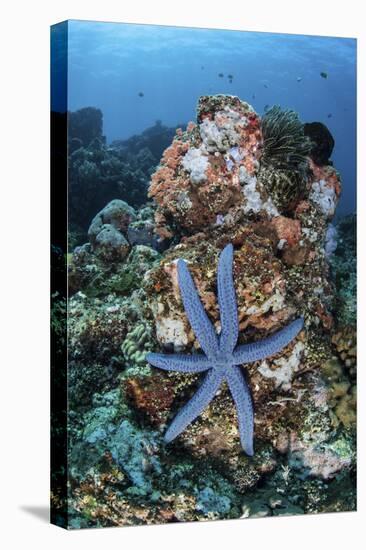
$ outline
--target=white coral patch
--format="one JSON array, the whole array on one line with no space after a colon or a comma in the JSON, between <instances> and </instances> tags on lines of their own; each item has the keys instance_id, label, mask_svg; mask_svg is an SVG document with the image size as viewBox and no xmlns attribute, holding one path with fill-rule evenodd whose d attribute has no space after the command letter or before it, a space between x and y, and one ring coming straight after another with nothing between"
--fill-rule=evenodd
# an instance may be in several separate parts
<instances>
[{"instance_id":1,"label":"white coral patch","mask_svg":"<svg viewBox=\"0 0 366 550\"><path fill-rule=\"evenodd\" d=\"M197 184L201 183L207 179L206 174L206 170L208 166L208 158L203 152L201 148L192 148L188 150L182 161L183 168L190 173L190 178L191 182Z\"/></svg>"},{"instance_id":2,"label":"white coral patch","mask_svg":"<svg viewBox=\"0 0 366 550\"><path fill-rule=\"evenodd\" d=\"M229 171L231 171L235 165L241 161L244 155L243 154L239 147L233 147L226 153L225 158L226 165Z\"/></svg>"},{"instance_id":3,"label":"white coral patch","mask_svg":"<svg viewBox=\"0 0 366 550\"><path fill-rule=\"evenodd\" d=\"M290 388L292 379L294 374L299 368L305 347L304 343L300 341L296 343L289 357L281 357L273 362L276 368L272 370L268 365L267 361L263 361L258 369L261 375L266 378L273 378L276 387L282 387L285 391Z\"/></svg>"},{"instance_id":4,"label":"white coral patch","mask_svg":"<svg viewBox=\"0 0 366 550\"><path fill-rule=\"evenodd\" d=\"M240 166L239 171L239 181L241 185L248 184L246 185L253 184L253 182L255 187L257 180L258 179L254 176L250 175L245 166Z\"/></svg>"},{"instance_id":5,"label":"white coral patch","mask_svg":"<svg viewBox=\"0 0 366 550\"><path fill-rule=\"evenodd\" d=\"M217 214L216 219L215 225L218 226L223 225L225 223L225 219L223 215L221 214Z\"/></svg>"},{"instance_id":6,"label":"white coral patch","mask_svg":"<svg viewBox=\"0 0 366 550\"><path fill-rule=\"evenodd\" d=\"M312 243L314 243L318 241L319 237L318 233L313 229L312 228L304 227L303 227L301 231L308 240Z\"/></svg>"},{"instance_id":7,"label":"white coral patch","mask_svg":"<svg viewBox=\"0 0 366 550\"><path fill-rule=\"evenodd\" d=\"M218 150L224 152L229 148L230 144L228 143L224 145L223 141L225 137L224 133L220 131L215 122L207 119L205 119L200 125L200 132L201 138L208 152L213 152Z\"/></svg>"},{"instance_id":8,"label":"white coral patch","mask_svg":"<svg viewBox=\"0 0 366 550\"><path fill-rule=\"evenodd\" d=\"M206 118L199 126L201 138L205 148L209 152L213 152L218 151L222 153L225 153L240 143L240 137L236 125L244 127L247 123L247 118L229 109L222 110L215 114L215 120L210 120Z\"/></svg>"},{"instance_id":9,"label":"white coral patch","mask_svg":"<svg viewBox=\"0 0 366 550\"><path fill-rule=\"evenodd\" d=\"M241 166L239 172L239 179L240 183L244 183L243 189L243 193L246 199L246 203L244 206L244 212L247 213L251 211L257 213L263 210L271 217L274 217L280 215L276 207L270 198L265 201L263 201L259 192L257 188L257 178L254 176L250 176L245 167Z\"/></svg>"},{"instance_id":10,"label":"white coral patch","mask_svg":"<svg viewBox=\"0 0 366 550\"><path fill-rule=\"evenodd\" d=\"M233 147L229 150L228 154L233 158L236 163L241 161L239 160L242 160L243 156L243 155L239 147Z\"/></svg>"},{"instance_id":11,"label":"white coral patch","mask_svg":"<svg viewBox=\"0 0 366 550\"><path fill-rule=\"evenodd\" d=\"M273 203L271 198L268 199L268 200L263 203L263 208L267 213L270 217L275 217L279 216L279 213L276 207Z\"/></svg>"},{"instance_id":12,"label":"white coral patch","mask_svg":"<svg viewBox=\"0 0 366 550\"><path fill-rule=\"evenodd\" d=\"M327 185L326 181L322 179L322 180L312 183L312 191L310 195L310 199L316 204L320 207L321 211L327 216L331 216L335 213L336 201L337 197L334 188Z\"/></svg>"},{"instance_id":13,"label":"white coral patch","mask_svg":"<svg viewBox=\"0 0 366 550\"><path fill-rule=\"evenodd\" d=\"M175 351L179 351L183 349L188 343L188 338L185 326L182 320L166 317L161 318L156 318L156 332L157 338L160 344L164 345L173 344Z\"/></svg>"},{"instance_id":14,"label":"white coral patch","mask_svg":"<svg viewBox=\"0 0 366 550\"><path fill-rule=\"evenodd\" d=\"M255 305L249 307L246 312L247 315L259 314L263 315L269 311L271 308L274 313L280 310L285 306L285 301L284 296L280 293L278 289L276 289L275 293L259 306Z\"/></svg>"},{"instance_id":15,"label":"white coral patch","mask_svg":"<svg viewBox=\"0 0 366 550\"><path fill-rule=\"evenodd\" d=\"M277 245L277 249L282 250L287 242L287 240L283 238L281 239L280 239Z\"/></svg>"}]
</instances>

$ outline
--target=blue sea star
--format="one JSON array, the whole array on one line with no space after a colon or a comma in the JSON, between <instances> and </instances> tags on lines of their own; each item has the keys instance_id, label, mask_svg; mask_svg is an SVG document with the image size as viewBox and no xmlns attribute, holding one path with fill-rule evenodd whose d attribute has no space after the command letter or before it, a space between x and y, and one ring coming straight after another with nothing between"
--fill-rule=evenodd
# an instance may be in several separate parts
<instances>
[{"instance_id":1,"label":"blue sea star","mask_svg":"<svg viewBox=\"0 0 366 550\"><path fill-rule=\"evenodd\" d=\"M298 318L269 337L253 343L236 346L239 334L239 327L236 298L233 280L232 266L233 260L233 246L229 243L220 254L217 279L218 301L220 310L221 332L217 335L214 327L208 317L199 297L192 278L185 262L180 258L177 263L178 282L185 311L194 332L205 354L171 354L147 353L146 360L154 366L164 370L186 373L196 373L208 371L202 384L194 395L178 413L165 433L164 440L168 443L174 439L192 422L200 415L214 397L222 382L226 381L236 406L237 412L241 445L247 455L253 456L253 440L254 418L252 401L249 389L239 365L261 360L279 352L293 340L303 327L303 318Z\"/></svg>"}]
</instances>

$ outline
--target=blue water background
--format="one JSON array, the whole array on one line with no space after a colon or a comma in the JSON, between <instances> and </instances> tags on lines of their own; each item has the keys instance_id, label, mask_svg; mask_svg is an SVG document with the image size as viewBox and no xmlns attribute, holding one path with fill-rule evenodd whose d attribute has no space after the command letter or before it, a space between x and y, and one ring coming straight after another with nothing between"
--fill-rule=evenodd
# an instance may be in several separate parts
<instances>
[{"instance_id":1,"label":"blue water background","mask_svg":"<svg viewBox=\"0 0 366 550\"><path fill-rule=\"evenodd\" d=\"M296 110L303 122L320 121L327 125L334 137L336 143L332 158L343 179L343 191L337 215L354 212L356 202L356 39L233 31L77 21L70 21L68 25L68 108L73 111L88 106L100 107L104 116L104 131L108 142L140 133L160 119L164 125L170 126L195 120L195 111L198 97L207 94L233 94L250 103L258 113L263 114L265 106L276 104ZM327 78L321 77L320 72L327 72ZM228 74L234 76L230 84Z\"/></svg>"}]
</instances>

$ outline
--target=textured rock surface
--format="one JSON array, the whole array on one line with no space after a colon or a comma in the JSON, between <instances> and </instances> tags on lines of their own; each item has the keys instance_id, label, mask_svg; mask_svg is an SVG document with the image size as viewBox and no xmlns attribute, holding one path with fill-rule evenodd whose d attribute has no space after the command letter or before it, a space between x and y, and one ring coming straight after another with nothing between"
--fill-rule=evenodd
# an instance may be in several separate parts
<instances>
[{"instance_id":1,"label":"textured rock surface","mask_svg":"<svg viewBox=\"0 0 366 550\"><path fill-rule=\"evenodd\" d=\"M135 219L136 215L135 210L125 202L120 200L114 200L109 203L96 215L92 221L88 231L89 242L94 246L96 243L98 235L105 224L111 225L115 229L124 235L127 230L129 223Z\"/></svg>"},{"instance_id":2,"label":"textured rock surface","mask_svg":"<svg viewBox=\"0 0 366 550\"><path fill-rule=\"evenodd\" d=\"M78 111L69 113L69 213L70 229L76 238L76 244L81 244L85 239L86 233L91 220L109 201L116 199L127 201L136 208L147 202L147 189L151 173L155 170L163 151L170 143L175 133L175 128L168 128L158 121L139 135L135 135L125 140L117 140L108 145L103 135L103 115L99 109L91 108L85 108Z\"/></svg>"},{"instance_id":3,"label":"textured rock surface","mask_svg":"<svg viewBox=\"0 0 366 550\"><path fill-rule=\"evenodd\" d=\"M331 165L318 165L309 157L299 179L289 181L267 155L264 168L262 122L250 105L232 96L202 97L198 104L197 121L176 134L151 179L149 194L154 204L140 209L132 219L119 225L111 215L107 222L129 240L129 255L106 261L97 254L96 239L103 225L91 237L91 242L75 250L70 258L70 374L74 389L70 403L70 515L72 527L137 524L310 513L355 509L356 342L355 337L355 261L347 224L337 224L338 247L327 248L328 230L341 190L340 176ZM162 443L166 425L200 385L202 376L163 372L149 366L144 358L147 351L198 352L199 346L184 312L177 280L177 259L186 260L208 316L220 332L216 279L218 256L228 242L234 245L233 272L239 319L239 344L263 339L299 315L305 317L305 330L278 355L242 367L252 394L255 413L254 457L245 456L240 446L235 408L228 389L224 384L203 414L170 445ZM153 250L158 240L165 245L164 253ZM341 267L347 256L348 273ZM135 237L141 229L143 244Z\"/></svg>"}]
</instances>

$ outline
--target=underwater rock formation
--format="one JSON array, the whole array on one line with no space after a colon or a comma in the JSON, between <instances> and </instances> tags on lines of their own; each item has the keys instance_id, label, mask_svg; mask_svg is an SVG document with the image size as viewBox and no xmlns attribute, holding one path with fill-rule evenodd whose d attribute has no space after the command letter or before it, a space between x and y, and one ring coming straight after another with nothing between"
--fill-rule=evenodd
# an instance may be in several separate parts
<instances>
[{"instance_id":1,"label":"underwater rock formation","mask_svg":"<svg viewBox=\"0 0 366 550\"><path fill-rule=\"evenodd\" d=\"M113 200L104 207L93 219L88 231L89 241L92 247L93 251L105 261L122 260L127 256L129 249L129 243L125 237L129 223L135 219L136 215L134 209L122 200Z\"/></svg>"},{"instance_id":2,"label":"underwater rock formation","mask_svg":"<svg viewBox=\"0 0 366 550\"><path fill-rule=\"evenodd\" d=\"M257 413L255 428L259 445L269 443L274 449L291 425L301 441L305 423L318 417L323 424L324 440L332 435L333 402L328 397L326 412L312 396L324 382L323 363L334 355L329 341L334 327L335 295L325 249L329 222L334 214L341 188L339 175L332 166L319 166L309 157L310 145L304 135L300 121L291 113L290 122L295 125L295 145L287 143L286 148L293 147L293 156L288 171L299 162L298 174L302 178L301 193L295 192L281 212L280 203L260 178L263 167L271 166L272 172L285 170L285 156L275 155L272 150L266 154L260 119L249 105L231 96L201 97L198 104L197 125L190 124L185 132L179 133L164 154L159 168L152 178L150 193L157 203L156 222L159 237L181 237L180 244L167 250L159 266L148 272L145 286L154 320L157 340L161 349L181 352L199 348L183 309L178 286L177 258L183 258L188 264L203 304L218 333L220 329L215 274L220 251L229 242L234 244L234 282L237 299L241 342L260 340L281 328L295 316L304 316L307 329L300 341L290 344L285 352L247 369L247 375ZM209 410L179 438L184 448L199 456L213 444L203 433L216 430L232 430L233 409L226 392L219 393L226 404L224 410L214 401ZM234 439L229 438L221 457L236 464ZM274 113L282 117L276 138L281 143L281 130L288 132L288 113ZM323 468L332 470L334 459L330 452ZM281 412L281 420L276 422L276 410ZM323 415L328 416L328 425L321 420Z\"/></svg>"},{"instance_id":3,"label":"underwater rock formation","mask_svg":"<svg viewBox=\"0 0 366 550\"><path fill-rule=\"evenodd\" d=\"M160 121L140 134L124 140L118 140L107 146L105 138L102 134L102 112L98 109L89 107L68 114L70 124L69 135L69 216L71 229L75 235L82 234L75 244L81 244L91 219L109 202L115 199L126 200L134 207L141 206L147 199L147 190L150 177L157 165L163 151L174 137L175 129L162 125Z\"/></svg>"},{"instance_id":4,"label":"underwater rock formation","mask_svg":"<svg viewBox=\"0 0 366 550\"><path fill-rule=\"evenodd\" d=\"M125 234L130 223L132 221L136 218L135 210L125 202L120 200L113 200L104 207L93 219L89 228L88 233L89 240L92 245L95 245L98 234L105 223L111 225L118 231Z\"/></svg>"},{"instance_id":5,"label":"underwater rock formation","mask_svg":"<svg viewBox=\"0 0 366 550\"><path fill-rule=\"evenodd\" d=\"M87 244L75 249L69 259L70 307L69 366L76 393L72 394L70 417L70 519L73 527L135 524L308 513L355 509L356 341L354 327L354 275L349 278L341 267L345 257L354 270L354 247L350 246L346 221L337 225L337 249L329 245L329 229L342 188L338 172L330 165L317 164L309 149L303 149L295 180L285 166L271 162L264 139L262 120L249 104L234 96L202 96L198 102L197 123L190 123L185 131L178 130L151 179L149 194L154 203L135 208L135 217L128 206L121 209L129 219L120 224L112 215L105 219L105 203ZM222 385L206 410L172 442L165 445L163 435L172 418L202 385L201 373L162 372L146 363L146 352L198 354L201 347L186 316L178 283L177 259L185 260L205 310L217 334L227 328L221 326L216 275L220 253L230 243L233 247L233 281L237 303L239 334L238 345L261 341L300 317L304 317L304 330L279 353L248 364L244 370L254 405L254 457L247 457L241 449L236 411L227 386ZM129 254L105 259L97 253L96 237L107 223L128 241ZM294 115L290 114L300 140L304 137ZM158 241L166 247L157 251Z\"/></svg>"},{"instance_id":6,"label":"underwater rock formation","mask_svg":"<svg viewBox=\"0 0 366 550\"><path fill-rule=\"evenodd\" d=\"M88 147L94 139L105 141L103 134L103 115L100 109L92 107L86 107L76 111L68 113L68 133L71 149L76 149L76 145L79 144L79 147Z\"/></svg>"},{"instance_id":7,"label":"underwater rock formation","mask_svg":"<svg viewBox=\"0 0 366 550\"><path fill-rule=\"evenodd\" d=\"M335 227L337 234L337 246L333 254L329 258L337 290L337 317L341 326L350 325L356 326L356 314L357 302L356 298L357 274L356 243L356 215L352 214L339 219Z\"/></svg>"},{"instance_id":8,"label":"underwater rock formation","mask_svg":"<svg viewBox=\"0 0 366 550\"><path fill-rule=\"evenodd\" d=\"M266 220L274 218L283 213L294 219L297 207L310 208L315 205L330 217L334 214L340 191L340 178L332 167L319 167L307 156L312 144L304 134L302 124L292 111L269 111L264 134L260 118L250 105L233 96L202 96L198 102L197 115L197 124L190 123L185 132L179 130L171 145L164 153L158 170L152 175L149 196L154 199L158 207L155 218L159 237L163 239L192 234L209 226L213 228L222 225L228 227L241 224L249 217Z\"/></svg>"},{"instance_id":9,"label":"underwater rock formation","mask_svg":"<svg viewBox=\"0 0 366 550\"><path fill-rule=\"evenodd\" d=\"M124 201L116 199L106 205L93 219L89 227L88 234L89 242L74 248L73 252L68 255L68 286L70 295L80 290L91 296L107 295L109 291L121 295L128 294L139 286L146 270L159 256L158 252L150 246L158 244L154 231L153 210L148 205L137 212ZM138 232L146 230L142 235ZM138 244L142 242L147 244Z\"/></svg>"},{"instance_id":10,"label":"underwater rock formation","mask_svg":"<svg viewBox=\"0 0 366 550\"><path fill-rule=\"evenodd\" d=\"M208 225L214 226L216 222L220 224L220 217L228 213L231 207L237 208L243 200L240 180L250 186L252 176L255 172L261 139L261 135L259 118L250 106L234 97L216 96L214 100L206 96L199 99L197 116L198 124L189 123L186 132L179 131L171 146L165 151L158 170L153 174L148 195L153 198L158 205L156 220L158 227L158 233L161 238L171 237L174 233L169 223L170 219L176 225L187 232L192 233Z\"/></svg>"}]
</instances>

